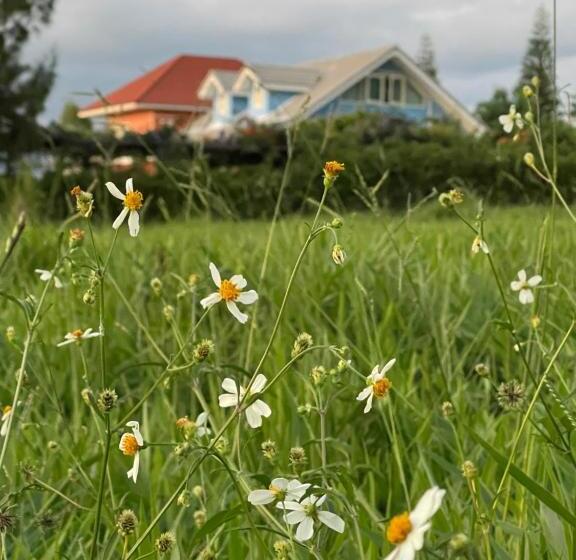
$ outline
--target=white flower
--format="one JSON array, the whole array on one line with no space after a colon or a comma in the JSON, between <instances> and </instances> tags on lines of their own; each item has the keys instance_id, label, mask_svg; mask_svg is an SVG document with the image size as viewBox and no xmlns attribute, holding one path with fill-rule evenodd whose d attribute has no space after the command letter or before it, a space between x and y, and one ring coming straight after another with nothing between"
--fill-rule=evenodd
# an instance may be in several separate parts
<instances>
[{"instance_id":1,"label":"white flower","mask_svg":"<svg viewBox=\"0 0 576 560\"><path fill-rule=\"evenodd\" d=\"M202 307L207 308L211 307L221 301L225 301L228 309L233 316L242 324L246 323L248 316L240 311L237 305L237 302L244 304L252 304L258 299L258 295L255 290L250 290L242 293L242 289L246 287L247 282L242 275L234 275L228 280L222 280L219 272L216 266L211 262L209 266L213 281L218 288L218 291L213 293L200 301Z\"/></svg>"},{"instance_id":2,"label":"white flower","mask_svg":"<svg viewBox=\"0 0 576 560\"><path fill-rule=\"evenodd\" d=\"M8 422L9 418L12 413L12 407L11 405L7 405L3 407L2 411L2 415L1 419L2 425L0 429L0 437L4 437L6 435L8 428Z\"/></svg>"},{"instance_id":3,"label":"white flower","mask_svg":"<svg viewBox=\"0 0 576 560\"><path fill-rule=\"evenodd\" d=\"M507 114L500 115L498 119L500 123L503 127L504 132L509 133L513 130L515 125L518 129L522 129L524 125L521 114L516 111L516 107L512 104L509 109L509 113Z\"/></svg>"},{"instance_id":4,"label":"white flower","mask_svg":"<svg viewBox=\"0 0 576 560\"><path fill-rule=\"evenodd\" d=\"M195 421L190 420L187 416L180 418L176 421L176 426L183 431L185 438L188 439L194 435L201 437L211 434L211 432L207 425L209 416L208 412L203 412L198 415Z\"/></svg>"},{"instance_id":5,"label":"white flower","mask_svg":"<svg viewBox=\"0 0 576 560\"><path fill-rule=\"evenodd\" d=\"M471 248L471 252L474 254L478 254L481 251L486 254L489 254L490 252L489 248L487 244L480 236L476 236L473 241Z\"/></svg>"},{"instance_id":6,"label":"white flower","mask_svg":"<svg viewBox=\"0 0 576 560\"><path fill-rule=\"evenodd\" d=\"M35 273L39 274L40 281L46 282L50 281L53 276L54 280L54 286L58 289L62 288L63 284L59 278L51 273L50 271L41 269L35 269Z\"/></svg>"},{"instance_id":7,"label":"white flower","mask_svg":"<svg viewBox=\"0 0 576 560\"><path fill-rule=\"evenodd\" d=\"M368 413L371 409L374 396L378 398L383 398L388 394L391 384L390 380L386 377L386 373L392 368L396 361L396 359L391 359L380 370L378 365L375 366L371 373L366 379L367 387L360 392L357 397L356 400L360 401L367 400L366 405L364 409L364 413Z\"/></svg>"},{"instance_id":8,"label":"white flower","mask_svg":"<svg viewBox=\"0 0 576 560\"><path fill-rule=\"evenodd\" d=\"M530 304L534 302L534 296L531 288L535 287L542 282L542 277L539 275L532 276L531 278L527 279L526 271L523 269L518 272L518 281L512 281L510 285L513 291L519 291L519 300L521 304Z\"/></svg>"},{"instance_id":9,"label":"white flower","mask_svg":"<svg viewBox=\"0 0 576 560\"><path fill-rule=\"evenodd\" d=\"M123 201L124 208L113 223L112 228L119 229L128 214L128 224L130 235L135 238L139 232L139 216L138 211L142 208L143 202L143 194L139 191L133 189L133 178L127 178L125 186L126 194L124 194L118 189L114 183L110 182L106 182L106 187L113 196Z\"/></svg>"},{"instance_id":10,"label":"white flower","mask_svg":"<svg viewBox=\"0 0 576 560\"><path fill-rule=\"evenodd\" d=\"M219 406L223 408L235 406L241 401L246 393L246 389L243 387L238 388L234 380L230 378L225 378L222 383L222 387L226 392L226 394L219 395ZM262 424L262 417L269 417L272 413L270 407L264 402L258 399L248 406L245 410L247 421L251 428L259 428ZM253 395L261 393L267 382L267 378L262 374L258 374L249 390L248 398Z\"/></svg>"},{"instance_id":11,"label":"white flower","mask_svg":"<svg viewBox=\"0 0 576 560\"><path fill-rule=\"evenodd\" d=\"M393 544L397 546L384 560L414 560L417 551L423 549L424 536L431 526L430 520L440 507L446 491L435 486L425 492L412 512L398 515L392 518L386 532L387 539Z\"/></svg>"},{"instance_id":12,"label":"white flower","mask_svg":"<svg viewBox=\"0 0 576 560\"><path fill-rule=\"evenodd\" d=\"M345 528L345 524L342 518L333 513L319 509L326 499L326 495L320 497L316 496L310 496L305 498L300 502L284 502L282 506L284 510L293 510L284 515L286 522L291 525L298 524L295 537L298 541L303 542L312 538L314 530L314 522L317 520L336 532L343 533Z\"/></svg>"},{"instance_id":13,"label":"white flower","mask_svg":"<svg viewBox=\"0 0 576 560\"><path fill-rule=\"evenodd\" d=\"M276 478L272 480L268 489L260 489L251 491L248 497L248 501L253 505L257 506L269 504L273 502L299 501L311 484L302 483L296 479L290 481L284 478ZM276 506L282 507L279 502Z\"/></svg>"},{"instance_id":14,"label":"white flower","mask_svg":"<svg viewBox=\"0 0 576 560\"><path fill-rule=\"evenodd\" d=\"M74 342L78 342L91 338L103 336L101 332L93 332L93 328L89 328L84 331L77 329L66 334L63 341L57 344L58 347L61 347L70 344Z\"/></svg>"},{"instance_id":15,"label":"white flower","mask_svg":"<svg viewBox=\"0 0 576 560\"><path fill-rule=\"evenodd\" d=\"M124 433L121 438L119 445L119 448L123 453L125 455L134 457L133 467L127 472L127 477L132 479L136 484L139 469L139 450L144 446L144 441L139 428L139 423L136 421L130 421L125 425L131 428L133 433Z\"/></svg>"}]
</instances>

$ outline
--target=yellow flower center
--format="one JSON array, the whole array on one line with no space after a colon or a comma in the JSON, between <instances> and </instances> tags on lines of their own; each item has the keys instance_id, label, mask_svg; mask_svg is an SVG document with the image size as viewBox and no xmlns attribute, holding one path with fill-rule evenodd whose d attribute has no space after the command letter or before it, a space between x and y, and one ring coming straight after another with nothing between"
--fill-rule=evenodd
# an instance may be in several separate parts
<instances>
[{"instance_id":1,"label":"yellow flower center","mask_svg":"<svg viewBox=\"0 0 576 560\"><path fill-rule=\"evenodd\" d=\"M412 524L410 520L408 512L405 512L392 518L386 532L386 536L389 542L395 545L397 545L405 541L412 529Z\"/></svg>"},{"instance_id":2,"label":"yellow flower center","mask_svg":"<svg viewBox=\"0 0 576 560\"><path fill-rule=\"evenodd\" d=\"M139 448L138 442L136 438L133 434L127 434L122 435L121 444L121 449L124 455L130 456L134 456L138 452Z\"/></svg>"},{"instance_id":3,"label":"yellow flower center","mask_svg":"<svg viewBox=\"0 0 576 560\"><path fill-rule=\"evenodd\" d=\"M285 496L285 494L283 490L277 487L270 483L269 488L269 489L276 498L277 500L282 501L284 500Z\"/></svg>"},{"instance_id":4,"label":"yellow flower center","mask_svg":"<svg viewBox=\"0 0 576 560\"><path fill-rule=\"evenodd\" d=\"M219 288L219 293L223 300L228 301L234 301L239 297L240 291L234 283L229 280L223 280Z\"/></svg>"},{"instance_id":5,"label":"yellow flower center","mask_svg":"<svg viewBox=\"0 0 576 560\"><path fill-rule=\"evenodd\" d=\"M324 168L324 172L327 177L333 178L337 176L345 170L345 164L335 161L330 161L325 163Z\"/></svg>"},{"instance_id":6,"label":"yellow flower center","mask_svg":"<svg viewBox=\"0 0 576 560\"><path fill-rule=\"evenodd\" d=\"M140 210L143 204L143 194L139 191L134 191L126 193L123 203L125 207L132 211Z\"/></svg>"},{"instance_id":7,"label":"yellow flower center","mask_svg":"<svg viewBox=\"0 0 576 560\"><path fill-rule=\"evenodd\" d=\"M391 383L389 379L385 377L373 383L372 388L373 386L373 392L376 397L381 398L385 397L389 391L390 387L391 387Z\"/></svg>"},{"instance_id":8,"label":"yellow flower center","mask_svg":"<svg viewBox=\"0 0 576 560\"><path fill-rule=\"evenodd\" d=\"M82 338L83 332L81 329L76 329L70 333L74 338L78 340Z\"/></svg>"}]
</instances>

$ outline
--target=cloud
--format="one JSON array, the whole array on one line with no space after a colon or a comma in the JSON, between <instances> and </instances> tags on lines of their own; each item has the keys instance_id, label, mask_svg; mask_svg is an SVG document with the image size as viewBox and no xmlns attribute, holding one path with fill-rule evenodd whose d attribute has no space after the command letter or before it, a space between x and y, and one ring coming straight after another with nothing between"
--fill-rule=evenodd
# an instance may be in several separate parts
<instances>
[{"instance_id":1,"label":"cloud","mask_svg":"<svg viewBox=\"0 0 576 560\"><path fill-rule=\"evenodd\" d=\"M57 81L49 100L45 120L57 117L65 100L72 99L82 104L87 100L74 92L98 89L107 92L179 53L233 56L252 62L292 63L315 58L335 56L392 43L397 44L410 54L416 53L422 33L429 33L434 41L441 80L456 97L471 107L491 94L495 86L512 87L517 79L520 65L539 0L435 0L432 8L430 0L292 0L288 2L277 0L166 0L162 2L144 2L140 0L57 0L52 25L32 42L26 52L27 58L38 59L54 49L58 55ZM576 15L576 2L565 2L559 7L558 30L559 75L564 83L575 81L576 36L572 28Z\"/></svg>"}]
</instances>

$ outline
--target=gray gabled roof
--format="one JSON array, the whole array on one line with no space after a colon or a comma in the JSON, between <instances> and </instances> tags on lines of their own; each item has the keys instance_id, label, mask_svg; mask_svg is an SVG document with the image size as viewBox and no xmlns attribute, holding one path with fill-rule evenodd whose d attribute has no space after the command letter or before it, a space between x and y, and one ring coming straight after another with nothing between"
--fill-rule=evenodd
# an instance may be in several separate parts
<instances>
[{"instance_id":1,"label":"gray gabled roof","mask_svg":"<svg viewBox=\"0 0 576 560\"><path fill-rule=\"evenodd\" d=\"M320 78L320 72L313 68L308 68L297 66L274 65L268 64L254 64L247 67L254 72L262 86L267 89L274 90L280 89L287 91L306 91L315 85Z\"/></svg>"}]
</instances>

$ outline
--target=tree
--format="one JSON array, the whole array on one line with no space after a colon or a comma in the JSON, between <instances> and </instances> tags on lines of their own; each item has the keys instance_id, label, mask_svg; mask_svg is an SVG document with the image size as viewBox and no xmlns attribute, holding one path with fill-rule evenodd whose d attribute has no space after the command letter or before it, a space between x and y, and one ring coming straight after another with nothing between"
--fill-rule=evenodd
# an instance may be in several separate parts
<instances>
[{"instance_id":1,"label":"tree","mask_svg":"<svg viewBox=\"0 0 576 560\"><path fill-rule=\"evenodd\" d=\"M516 97L521 107L523 102L522 87L530 82L533 77L537 76L540 80L539 91L539 98L542 118L550 117L557 103L553 84L554 68L550 32L550 15L543 5L537 10L527 49L523 59L520 79L516 89Z\"/></svg>"},{"instance_id":2,"label":"tree","mask_svg":"<svg viewBox=\"0 0 576 560\"><path fill-rule=\"evenodd\" d=\"M501 88L495 90L491 99L477 104L476 113L484 122L488 126L495 132L502 132L502 128L498 121L498 117L503 114L507 114L512 103L508 93L505 89Z\"/></svg>"},{"instance_id":3,"label":"tree","mask_svg":"<svg viewBox=\"0 0 576 560\"><path fill-rule=\"evenodd\" d=\"M88 119L82 119L78 117L78 113L79 107L72 101L65 102L65 104L60 117L59 122L62 127L67 130L83 133L84 132L88 132L92 130L91 121Z\"/></svg>"},{"instance_id":4,"label":"tree","mask_svg":"<svg viewBox=\"0 0 576 560\"><path fill-rule=\"evenodd\" d=\"M27 64L21 61L22 50L31 35L49 23L55 0L1 0L0 7L0 161L4 163L8 172L12 171L18 156L40 145L40 129L36 121L39 114L43 111L45 101L53 84L55 63L53 57L35 65Z\"/></svg>"},{"instance_id":5,"label":"tree","mask_svg":"<svg viewBox=\"0 0 576 560\"><path fill-rule=\"evenodd\" d=\"M432 39L429 34L424 34L421 38L419 49L416 57L416 61L419 67L434 80L437 80L437 70Z\"/></svg>"}]
</instances>

